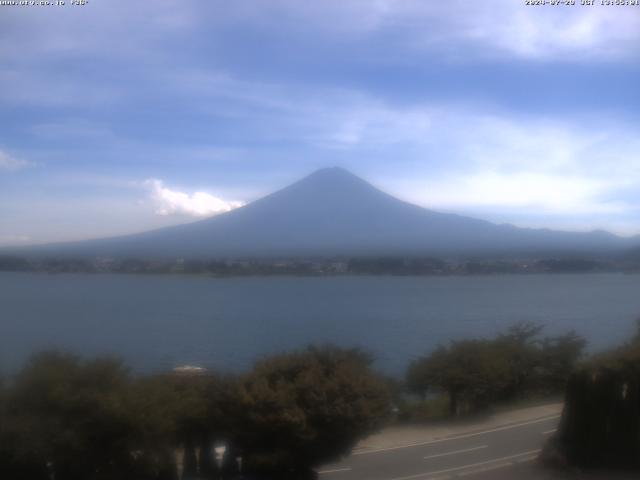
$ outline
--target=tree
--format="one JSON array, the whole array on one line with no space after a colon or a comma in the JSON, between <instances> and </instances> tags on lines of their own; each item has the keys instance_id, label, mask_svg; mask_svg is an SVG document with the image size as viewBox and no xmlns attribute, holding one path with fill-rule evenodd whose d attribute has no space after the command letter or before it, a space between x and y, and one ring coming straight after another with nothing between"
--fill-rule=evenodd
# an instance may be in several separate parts
<instances>
[{"instance_id":1,"label":"tree","mask_svg":"<svg viewBox=\"0 0 640 480\"><path fill-rule=\"evenodd\" d=\"M432 353L413 362L409 368L407 382L414 392L424 394L429 390L438 390L446 392L449 396L450 408L450 414L454 416L466 411L476 411L486 407L495 396L506 387L509 381L510 368L507 359L491 342L484 340L465 340L451 342L448 347L440 347Z\"/></svg>"},{"instance_id":2,"label":"tree","mask_svg":"<svg viewBox=\"0 0 640 480\"><path fill-rule=\"evenodd\" d=\"M122 478L128 478L124 473L130 470L131 458L128 440L131 432L124 400L129 378L126 368L118 361L106 358L84 362L72 355L47 352L33 357L17 377L6 401L6 413L9 420L2 432L11 439L11 468L17 469L18 476L39 474L38 478L42 478L42 472L54 473L58 480L105 478L116 471L123 473Z\"/></svg>"},{"instance_id":3,"label":"tree","mask_svg":"<svg viewBox=\"0 0 640 480\"><path fill-rule=\"evenodd\" d=\"M564 391L568 379L582 355L582 353L586 345L586 340L574 331L571 331L566 334L554 337L547 337L542 340L541 345L541 358L539 372L539 384L541 389L550 393L558 393Z\"/></svg>"},{"instance_id":4,"label":"tree","mask_svg":"<svg viewBox=\"0 0 640 480\"><path fill-rule=\"evenodd\" d=\"M311 467L333 460L349 452L359 439L373 431L389 412L388 394L384 384L370 369L371 359L360 351L329 347L311 347L304 351L274 356L257 363L252 371L240 384L239 419L237 445L243 453L244 463L249 470L277 472L277 478L303 478L311 473Z\"/></svg>"},{"instance_id":5,"label":"tree","mask_svg":"<svg viewBox=\"0 0 640 480\"><path fill-rule=\"evenodd\" d=\"M632 340L632 344L639 344L640 346L640 319L639 317L636 321L636 332Z\"/></svg>"},{"instance_id":6,"label":"tree","mask_svg":"<svg viewBox=\"0 0 640 480\"><path fill-rule=\"evenodd\" d=\"M498 335L494 342L495 346L505 358L508 363L510 379L501 395L502 399L508 400L523 394L535 384L536 370L541 361L540 342L539 336L544 327L541 325L529 322L520 322L508 328L506 332Z\"/></svg>"},{"instance_id":7,"label":"tree","mask_svg":"<svg viewBox=\"0 0 640 480\"><path fill-rule=\"evenodd\" d=\"M451 416L467 411L473 411L489 406L490 402L509 400L531 394L561 393L572 370L580 358L586 342L573 331L560 336L540 338L543 326L527 322L514 324L505 332L490 340L465 340L451 343L448 347L441 346L433 352L411 363L406 373L406 383L409 390L424 397L428 392L443 391L449 395Z\"/></svg>"},{"instance_id":8,"label":"tree","mask_svg":"<svg viewBox=\"0 0 640 480\"><path fill-rule=\"evenodd\" d=\"M137 379L131 389L129 402L132 421L136 428L137 449L145 454L147 458L161 458L162 462L157 462L153 465L153 471L162 476L171 475L175 467L174 449L179 448L184 450L183 463L184 474L191 476L199 475L200 478L217 478L218 469L212 454L214 440L227 440L230 436L236 407L238 403L237 389L233 379L221 377L211 371L203 374L159 375ZM160 472L161 468L168 471Z\"/></svg>"},{"instance_id":9,"label":"tree","mask_svg":"<svg viewBox=\"0 0 640 480\"><path fill-rule=\"evenodd\" d=\"M567 384L564 409L558 432L547 444L543 452L543 459L549 462L578 465L583 467L616 468L640 468L640 344L636 338L627 344L591 358L572 373Z\"/></svg>"}]
</instances>

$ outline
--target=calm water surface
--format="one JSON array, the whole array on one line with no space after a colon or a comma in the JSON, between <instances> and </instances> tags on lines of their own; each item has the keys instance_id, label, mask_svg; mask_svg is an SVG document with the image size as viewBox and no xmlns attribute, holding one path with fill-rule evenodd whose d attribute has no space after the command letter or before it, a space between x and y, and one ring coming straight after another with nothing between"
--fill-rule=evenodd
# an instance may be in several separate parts
<instances>
[{"instance_id":1,"label":"calm water surface","mask_svg":"<svg viewBox=\"0 0 640 480\"><path fill-rule=\"evenodd\" d=\"M461 277L269 277L216 279L204 277L162 276L0 273L0 370L11 371L18 367L31 352L46 348L64 348L87 354L112 353L124 357L136 370L151 371L186 364L197 364L230 371L240 371L261 355L314 342L327 342L366 348L376 355L378 368L390 374L401 374L410 360L451 339L492 335L514 322L528 320L545 323L549 334L575 329L589 340L591 349L600 349L626 340L632 332L636 317L640 317L640 276L616 274Z\"/></svg>"}]
</instances>

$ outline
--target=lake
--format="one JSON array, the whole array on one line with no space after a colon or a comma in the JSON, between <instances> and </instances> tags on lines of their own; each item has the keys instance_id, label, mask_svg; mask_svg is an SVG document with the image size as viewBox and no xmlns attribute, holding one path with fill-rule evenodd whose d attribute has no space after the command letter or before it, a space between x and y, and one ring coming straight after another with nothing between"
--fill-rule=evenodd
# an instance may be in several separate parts
<instances>
[{"instance_id":1,"label":"lake","mask_svg":"<svg viewBox=\"0 0 640 480\"><path fill-rule=\"evenodd\" d=\"M517 275L465 277L401 277L377 276L211 278L207 277L67 274L0 273L0 371L14 371L34 351L47 348L63 348L86 354L109 353L121 356L137 371L155 371L183 364L196 364L227 371L238 371L248 367L260 355L304 346L311 342L363 347L375 354L377 367L386 373L401 375L411 360L452 339L489 336L518 321L543 322L549 335L574 329L588 339L591 351L624 342L635 329L635 319L640 317L640 276L617 274L561 275Z\"/></svg>"}]
</instances>

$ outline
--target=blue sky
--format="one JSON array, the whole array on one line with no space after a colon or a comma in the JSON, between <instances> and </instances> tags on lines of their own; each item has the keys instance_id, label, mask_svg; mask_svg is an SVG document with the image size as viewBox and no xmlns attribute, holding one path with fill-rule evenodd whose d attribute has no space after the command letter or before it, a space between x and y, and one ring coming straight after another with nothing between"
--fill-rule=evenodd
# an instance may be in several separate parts
<instances>
[{"instance_id":1,"label":"blue sky","mask_svg":"<svg viewBox=\"0 0 640 480\"><path fill-rule=\"evenodd\" d=\"M626 235L640 233L640 54L640 6L527 6L516 0L473 2L464 1L376 0L154 1L92 0L85 6L0 6L0 245L89 238L133 232L189 221L235 208L324 166L341 165L398 197L431 208L521 225L580 230L602 228Z\"/></svg>"}]
</instances>

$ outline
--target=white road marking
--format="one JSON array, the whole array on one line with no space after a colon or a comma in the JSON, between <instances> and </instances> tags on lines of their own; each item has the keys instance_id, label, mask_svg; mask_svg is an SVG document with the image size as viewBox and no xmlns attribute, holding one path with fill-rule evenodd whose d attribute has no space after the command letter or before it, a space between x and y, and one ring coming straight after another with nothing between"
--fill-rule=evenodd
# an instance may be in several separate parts
<instances>
[{"instance_id":1,"label":"white road marking","mask_svg":"<svg viewBox=\"0 0 640 480\"><path fill-rule=\"evenodd\" d=\"M512 466L512 462L505 462L487 466L468 471L462 472L457 475L458 477L462 477L471 475L475 475L480 473L484 473Z\"/></svg>"},{"instance_id":2,"label":"white road marking","mask_svg":"<svg viewBox=\"0 0 640 480\"><path fill-rule=\"evenodd\" d=\"M516 460L516 463L525 463L530 462L537 459L537 455L533 455L535 456L532 456L521 459Z\"/></svg>"},{"instance_id":3,"label":"white road marking","mask_svg":"<svg viewBox=\"0 0 640 480\"><path fill-rule=\"evenodd\" d=\"M560 418L560 415L555 415L553 416L547 417L526 422L518 424L509 425L479 432L471 433L429 441L412 443L399 446L383 448L365 451L355 452L351 456L364 455L396 450L413 447L430 445L450 441L478 436L490 433L512 429Z\"/></svg>"},{"instance_id":4,"label":"white road marking","mask_svg":"<svg viewBox=\"0 0 640 480\"><path fill-rule=\"evenodd\" d=\"M344 472L351 471L351 468L349 467L345 467L347 468L343 468L324 470L316 472L320 475L325 474Z\"/></svg>"},{"instance_id":5,"label":"white road marking","mask_svg":"<svg viewBox=\"0 0 640 480\"><path fill-rule=\"evenodd\" d=\"M487 472L509 467L515 464L515 463L520 464L531 462L537 458L537 455L515 460L511 462L506 462L468 471L459 473L456 477L461 477L473 475Z\"/></svg>"},{"instance_id":6,"label":"white road marking","mask_svg":"<svg viewBox=\"0 0 640 480\"><path fill-rule=\"evenodd\" d=\"M400 477L395 477L389 480L402 480L423 479L448 473L483 466L487 466L491 464L497 464L490 466L494 467L499 464L501 466L495 468L502 468L513 464L505 461L519 458L517 457L530 456L538 453L542 450L538 449L504 457L489 460L441 470L428 472ZM462 472L457 475L462 476Z\"/></svg>"},{"instance_id":7,"label":"white road marking","mask_svg":"<svg viewBox=\"0 0 640 480\"><path fill-rule=\"evenodd\" d=\"M551 430L550 430L542 432L543 435L547 435L553 433L554 433L558 430L557 429L553 429Z\"/></svg>"},{"instance_id":8,"label":"white road marking","mask_svg":"<svg viewBox=\"0 0 640 480\"><path fill-rule=\"evenodd\" d=\"M488 445L483 445L481 446L448 452L426 456L425 455L424 459L429 459L447 456L474 451L482 449L488 448Z\"/></svg>"}]
</instances>

